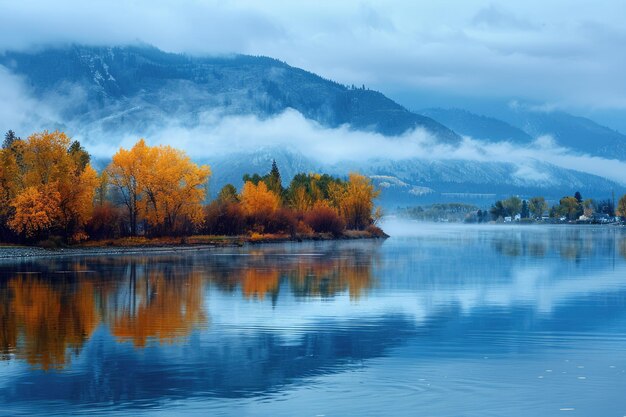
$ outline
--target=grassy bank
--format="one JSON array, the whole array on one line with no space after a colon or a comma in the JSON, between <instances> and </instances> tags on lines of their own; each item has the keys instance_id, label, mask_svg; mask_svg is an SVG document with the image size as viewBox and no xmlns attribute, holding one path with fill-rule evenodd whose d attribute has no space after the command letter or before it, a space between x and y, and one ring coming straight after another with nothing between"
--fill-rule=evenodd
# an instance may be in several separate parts
<instances>
[{"instance_id":1,"label":"grassy bank","mask_svg":"<svg viewBox=\"0 0 626 417\"><path fill-rule=\"evenodd\" d=\"M372 239L384 239L388 237L381 229L370 231L356 231L348 230L338 236L327 233L317 233L292 235L282 234L256 234L237 236L223 236L197 235L185 237L167 237L157 238L135 237L89 241L78 244L66 246L20 246L0 243L0 259L69 256L98 256L111 255L190 251L204 250L219 247L239 247L249 245L288 242Z\"/></svg>"}]
</instances>

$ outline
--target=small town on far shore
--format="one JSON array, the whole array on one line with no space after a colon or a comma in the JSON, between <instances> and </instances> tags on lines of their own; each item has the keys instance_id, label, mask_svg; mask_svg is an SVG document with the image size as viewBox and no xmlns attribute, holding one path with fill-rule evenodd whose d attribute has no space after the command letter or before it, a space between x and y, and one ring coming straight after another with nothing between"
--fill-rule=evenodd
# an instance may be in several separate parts
<instances>
[{"instance_id":1,"label":"small town on far shore","mask_svg":"<svg viewBox=\"0 0 626 417\"><path fill-rule=\"evenodd\" d=\"M461 203L443 203L399 209L398 214L402 217L416 220L438 222L513 224L584 224L607 225L626 225L626 195L622 196L616 203L614 196L603 200L584 199L579 191L572 196L565 196L551 207L545 197L539 196L525 199L515 196L496 201L489 209L482 209L474 205Z\"/></svg>"}]
</instances>

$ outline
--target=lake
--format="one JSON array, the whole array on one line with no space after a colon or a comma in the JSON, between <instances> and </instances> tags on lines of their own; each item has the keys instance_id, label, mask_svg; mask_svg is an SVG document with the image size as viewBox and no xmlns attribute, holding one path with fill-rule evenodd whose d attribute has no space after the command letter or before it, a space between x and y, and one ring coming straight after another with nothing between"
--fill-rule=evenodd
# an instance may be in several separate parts
<instances>
[{"instance_id":1,"label":"lake","mask_svg":"<svg viewBox=\"0 0 626 417\"><path fill-rule=\"evenodd\" d=\"M539 226L475 226L412 224L388 221L384 229L394 237L383 241L343 241L276 244L152 255L30 259L0 262L0 415L95 415L380 416L625 416L626 406L626 230L617 227Z\"/></svg>"}]
</instances>

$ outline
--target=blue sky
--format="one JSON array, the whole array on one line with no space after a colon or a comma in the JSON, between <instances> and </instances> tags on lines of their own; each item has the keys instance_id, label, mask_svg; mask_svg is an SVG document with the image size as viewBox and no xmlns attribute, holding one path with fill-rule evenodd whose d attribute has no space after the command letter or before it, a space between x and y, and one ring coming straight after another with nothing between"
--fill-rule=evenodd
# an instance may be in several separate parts
<instances>
[{"instance_id":1,"label":"blue sky","mask_svg":"<svg viewBox=\"0 0 626 417\"><path fill-rule=\"evenodd\" d=\"M486 113L497 113L497 109L514 100L548 109L560 109L592 117L626 133L626 53L626 27L623 23L626 7L625 1L531 0L520 2L462 0L418 1L281 1L277 0L195 1L135 0L119 2L102 0L0 1L0 49L26 49L46 44L74 42L94 44L123 44L142 41L169 51L197 54L236 53L268 55L346 84L363 84L383 92L410 108L417 109L430 106L463 107Z\"/></svg>"}]
</instances>

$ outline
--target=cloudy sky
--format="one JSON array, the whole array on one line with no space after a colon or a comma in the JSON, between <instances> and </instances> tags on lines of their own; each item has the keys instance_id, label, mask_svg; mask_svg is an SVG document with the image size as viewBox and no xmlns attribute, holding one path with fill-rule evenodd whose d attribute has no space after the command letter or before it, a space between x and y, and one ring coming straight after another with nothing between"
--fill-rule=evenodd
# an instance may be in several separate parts
<instances>
[{"instance_id":1,"label":"cloudy sky","mask_svg":"<svg viewBox=\"0 0 626 417\"><path fill-rule=\"evenodd\" d=\"M272 0L199 1L134 0L126 1L94 0L18 1L0 0L0 49L25 49L44 44L70 42L101 44L149 43L167 51L206 54L237 52L272 56L346 84L363 84L383 92L410 108L459 106L476 110L496 108L514 100L552 108L558 108L593 117L621 131L626 131L626 25L622 24L626 13L626 2L602 0L527 0L523 2L469 0L407 1L311 0L288 1Z\"/></svg>"}]
</instances>

